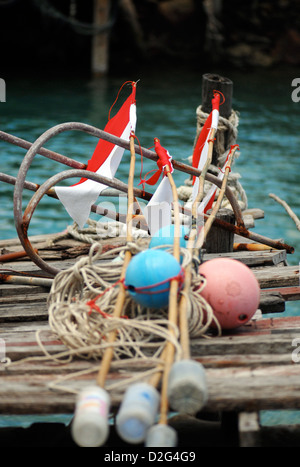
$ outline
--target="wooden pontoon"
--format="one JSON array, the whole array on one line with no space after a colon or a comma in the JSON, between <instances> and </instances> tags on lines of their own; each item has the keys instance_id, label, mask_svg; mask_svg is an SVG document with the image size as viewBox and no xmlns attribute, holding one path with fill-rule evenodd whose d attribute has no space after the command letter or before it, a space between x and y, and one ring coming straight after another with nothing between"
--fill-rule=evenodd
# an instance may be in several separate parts
<instances>
[{"instance_id":1,"label":"wooden pontoon","mask_svg":"<svg viewBox=\"0 0 300 467\"><path fill-rule=\"evenodd\" d=\"M204 261L220 256L234 258L248 265L256 276L261 289L259 309L250 322L233 331L223 331L221 335L192 338L190 344L191 358L200 362L205 367L208 389L208 398L202 410L195 417L173 415L168 422L178 431L178 446L214 446L219 445L256 446L270 443L276 445L300 442L300 427L281 427L280 439L276 439L277 427L267 428L260 423L260 412L267 410L298 410L300 406L300 360L298 349L300 345L300 317L276 317L276 313L284 312L286 301L300 299L299 267L288 265L287 254L293 252L293 248L278 241L271 240L246 229L247 225L253 227L254 219L263 217L263 210L242 211L230 188L225 189L232 208L231 214L219 211L205 244ZM90 244L77 240L69 234L62 233L27 237L30 216L28 210L24 222L21 203L23 187L35 191L39 188L25 181L26 172L36 152L75 168L84 177L86 166L43 148L44 140L57 132L78 129L104 139L104 131L75 122L56 126L32 145L1 132L0 138L28 149L27 160L17 179L14 201L15 216L18 238L0 241L0 397L0 416L37 415L74 415L76 392L89 383L95 384L100 365L99 360L89 360L77 357L63 363L55 356L68 350L52 331L48 321L48 299L54 271L66 269L89 252ZM144 361L129 364L125 358L123 363L113 361L105 383L117 385L146 368ZM201 176L201 171L174 160L174 167L192 176ZM103 249L109 249L126 243L124 238L111 238L101 241ZM217 85L229 87L227 103L231 104L231 82L209 78L213 90ZM112 394L112 417L120 404L122 391ZM124 446L124 442L117 436L110 435L106 446ZM206 173L205 178L221 188L221 183L214 174ZM106 185L127 192L128 186L119 182L116 187L111 181ZM157 155L144 148L143 155L157 162ZM255 241L264 246L258 252L248 247ZM38 446L50 440L41 431ZM15 184L11 177L0 174L4 182ZM109 135L113 144L121 144L118 138ZM52 185L44 184L45 193L53 195L46 190L52 189ZM264 318L265 313L272 313L273 318ZM13 364L5 365L5 359L9 359ZM135 151L140 154L141 148L136 145ZM69 434L69 444L75 446ZM105 183L94 175L97 182ZM42 261L48 268L40 267ZM36 207L31 203L29 211ZM29 256L24 255L24 248ZM114 429L112 418L112 434Z\"/></svg>"},{"instance_id":2,"label":"wooden pontoon","mask_svg":"<svg viewBox=\"0 0 300 467\"><path fill-rule=\"evenodd\" d=\"M300 409L300 366L297 362L297 348L300 337L300 317L293 317L264 319L264 313L283 311L286 300L299 299L299 267L287 266L285 251L267 250L263 251L239 251L221 254L240 260L249 266L255 274L261 287L261 299L260 310L249 323L232 332L226 332L220 337L191 339L192 357L202 363L206 370L208 386L208 400L203 412L206 418L221 416L223 425L228 418L225 414L231 413L239 430L238 442L241 446L261 444L263 429L259 422L259 412L265 410ZM94 382L99 362L76 359L70 363L63 364L31 358L45 356L45 350L54 356L65 348L52 333L48 324L47 298L49 293L49 284L29 285L18 283L20 277L35 278L47 276L27 258L21 258L1 264L7 275L2 277L0 288L0 337L5 343L6 357L13 361L22 360L20 364L5 368L4 363L0 364L0 414L5 415L34 415L73 414L76 395L65 391L58 387L79 388L88 381ZM90 246L71 238L63 238L59 234L31 237L30 241L48 263L63 270L87 252ZM127 367L125 362L125 369L116 371L113 364L107 382L121 380L140 369ZM5 254L21 250L19 239L0 241L0 253ZM95 373L76 377L61 383L60 378L86 368L94 368ZM186 424L179 418L174 417L174 424L179 423L179 447L183 443ZM197 425L193 425L203 416L200 412L196 418L187 417L186 423L195 427L197 438ZM36 337L36 330L41 330L42 348ZM114 243L113 239L103 241L109 249ZM220 254L206 254L204 260L208 260ZM116 398L112 402L115 409L121 401ZM120 244L121 238L114 242Z\"/></svg>"}]
</instances>

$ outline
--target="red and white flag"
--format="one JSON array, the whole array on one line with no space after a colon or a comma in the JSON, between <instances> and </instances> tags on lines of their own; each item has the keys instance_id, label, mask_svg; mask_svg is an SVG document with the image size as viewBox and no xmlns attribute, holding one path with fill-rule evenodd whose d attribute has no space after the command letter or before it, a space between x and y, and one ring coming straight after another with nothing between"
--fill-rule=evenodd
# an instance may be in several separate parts
<instances>
[{"instance_id":1,"label":"red and white flag","mask_svg":"<svg viewBox=\"0 0 300 467\"><path fill-rule=\"evenodd\" d=\"M172 224L171 209L173 201L173 195L169 179L165 174L165 169L168 165L171 174L174 170L173 166L171 162L172 158L167 150L161 146L159 139L155 137L155 150L159 158L157 162L158 169L155 173L146 183L153 185L157 182L161 174L164 173L163 178L154 193L151 199L143 211L151 235L153 235L160 229Z\"/></svg>"},{"instance_id":2,"label":"red and white flag","mask_svg":"<svg viewBox=\"0 0 300 467\"><path fill-rule=\"evenodd\" d=\"M82 178L79 182L69 187L55 187L56 194L73 220L78 224L79 228L83 228L89 217L92 204L94 204L101 193L108 186L88 179ZM87 170L100 174L108 178L113 179L121 161L125 149L118 146L103 139L100 139L93 154L92 158L88 161ZM136 83L132 82L132 90L130 95L123 104L115 116L109 119L104 131L125 140L129 141L131 132L135 132L136 124Z\"/></svg>"},{"instance_id":3,"label":"red and white flag","mask_svg":"<svg viewBox=\"0 0 300 467\"><path fill-rule=\"evenodd\" d=\"M207 119L200 133L195 146L193 153L192 166L197 169L202 170L207 160L208 155L209 141L212 127L217 131L219 119L220 93L215 92L214 98L212 100L212 110ZM192 200L194 201L197 195L199 187L199 178L194 176L193 179L193 185Z\"/></svg>"},{"instance_id":4,"label":"red and white flag","mask_svg":"<svg viewBox=\"0 0 300 467\"><path fill-rule=\"evenodd\" d=\"M215 197L217 190L217 188L213 183L211 187L203 199L198 208L198 213L200 214L205 213L212 208L212 207ZM219 173L217 178L222 181L223 180L226 167L232 149L231 149L228 154L226 158L226 160L222 168Z\"/></svg>"}]
</instances>

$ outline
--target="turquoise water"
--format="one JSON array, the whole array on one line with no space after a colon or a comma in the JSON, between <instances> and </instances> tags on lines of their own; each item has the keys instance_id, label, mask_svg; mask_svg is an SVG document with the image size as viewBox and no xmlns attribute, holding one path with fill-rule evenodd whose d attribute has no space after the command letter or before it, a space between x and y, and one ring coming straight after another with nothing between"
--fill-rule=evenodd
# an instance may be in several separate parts
<instances>
[{"instance_id":1,"label":"turquoise water","mask_svg":"<svg viewBox=\"0 0 300 467\"><path fill-rule=\"evenodd\" d=\"M0 103L1 130L32 142L46 130L56 124L77 120L103 129L107 121L108 112L123 81L140 79L137 90L137 113L138 119L136 133L143 147L152 147L154 137L158 137L176 160L185 161L192 152L196 128L196 108L201 102L202 72L185 72L174 70L168 73L142 73L137 76L121 76L93 81L87 78L64 78L52 80L46 78L10 79L6 82L6 103ZM241 155L235 164L234 171L242 174L241 182L247 193L249 208L256 207L264 210L266 218L256 221L255 232L276 239L280 238L295 247L295 253L288 257L289 264L298 264L300 260L300 233L283 208L267 195L274 193L286 201L300 218L300 160L299 156L300 138L300 103L294 103L291 98L293 78L300 77L300 69L293 69L260 71L202 70L216 72L231 78L234 83L233 108L240 113L240 119L238 140ZM64 230L72 221L58 201L44 198L36 211L30 226L30 235ZM60 135L48 143L47 147L83 162L90 158L97 142L92 136L77 132L68 132ZM0 182L0 239L7 239L16 236L13 215L13 187ZM0 140L0 171L16 176L25 151ZM62 165L37 155L26 179L40 184L62 169ZM118 178L127 182L130 155L126 152L117 174ZM300 313L298 302L287 304L286 314L291 315ZM179 187L188 176L177 172L174 176ZM154 163L144 159L144 173L155 168ZM136 182L139 182L140 166L138 162L136 170ZM24 193L24 206L33 194Z\"/></svg>"}]
</instances>

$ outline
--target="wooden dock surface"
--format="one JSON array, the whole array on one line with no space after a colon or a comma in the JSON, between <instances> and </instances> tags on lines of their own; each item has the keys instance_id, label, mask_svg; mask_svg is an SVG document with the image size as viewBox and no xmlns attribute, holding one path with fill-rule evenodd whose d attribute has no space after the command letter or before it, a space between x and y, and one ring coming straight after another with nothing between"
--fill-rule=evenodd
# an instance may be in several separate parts
<instances>
[{"instance_id":1,"label":"wooden dock surface","mask_svg":"<svg viewBox=\"0 0 300 467\"><path fill-rule=\"evenodd\" d=\"M285 251L270 250L261 252L238 252L224 254L242 261L251 267L261 286L261 316L258 312L251 322L234 331L226 332L220 337L191 339L192 356L204 365L206 371L209 397L204 411L209 413L232 412L239 414L242 444L249 443L249 434L245 428L253 416L263 410L300 409L300 317L279 318L264 318L264 313L284 311L286 300L299 300L299 267L287 266ZM70 363L58 364L50 359L46 360L41 359L45 354L37 340L37 331L47 352L52 355L64 350L64 346L51 331L48 322L47 298L49 287L2 283L0 287L0 338L5 347L5 356L14 363L7 368L0 362L0 413L5 415L30 414L73 414L76 396L75 392L89 382L94 383L100 362L75 359ZM32 245L38 249L42 258L62 269L75 262L79 256L87 253L89 246L72 239L63 239L53 244L54 235L31 237ZM34 276L41 272L27 257L16 261L0 264L1 272L5 271L18 277L21 271ZM138 366L130 368L124 361L124 368L115 368L113 363L108 379L108 385L129 377L139 370ZM18 239L0 242L0 254L20 250L20 244ZM120 403L121 393L111 401L114 408ZM90 373L79 376L74 373L88 368ZM205 255L205 261L219 255ZM62 380L68 375L73 375L71 380ZM109 249L112 240L107 240L106 244Z\"/></svg>"}]
</instances>

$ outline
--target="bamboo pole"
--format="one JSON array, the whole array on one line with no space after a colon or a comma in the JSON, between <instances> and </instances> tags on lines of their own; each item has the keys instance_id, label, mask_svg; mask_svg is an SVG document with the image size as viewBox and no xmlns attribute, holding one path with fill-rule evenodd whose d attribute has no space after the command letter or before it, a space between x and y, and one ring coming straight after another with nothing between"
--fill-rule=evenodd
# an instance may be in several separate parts
<instances>
[{"instance_id":1,"label":"bamboo pole","mask_svg":"<svg viewBox=\"0 0 300 467\"><path fill-rule=\"evenodd\" d=\"M233 161L234 155L237 149L237 145L231 149L222 182L222 184L217 200L213 209L208 219L201 230L196 243L196 252L199 252L203 245L205 241L213 223L220 208L222 201L224 197L227 184L230 171L231 171L231 166Z\"/></svg>"},{"instance_id":2,"label":"bamboo pole","mask_svg":"<svg viewBox=\"0 0 300 467\"><path fill-rule=\"evenodd\" d=\"M161 397L160 416L159 423L167 425L168 414L169 408L167 392L168 388L168 380L171 367L174 361L175 348L171 341L167 341L164 353L164 365L162 379ZM174 241L173 254L179 263L180 261L180 217L179 204L177 190L172 174L171 174L169 166L165 166L165 170L171 186L173 198L174 212L174 224L175 228L174 233ZM169 332L173 337L175 334L175 328L178 324L178 289L179 285L177 279L171 281L170 285L168 314L169 328Z\"/></svg>"},{"instance_id":3,"label":"bamboo pole","mask_svg":"<svg viewBox=\"0 0 300 467\"><path fill-rule=\"evenodd\" d=\"M187 248L193 257L195 250L195 243L197 235L197 214L198 206L204 195L204 182L206 173L211 163L213 150L213 142L216 130L211 128L209 139L209 143L207 159L206 163L199 177L199 183L198 192L192 206L192 223ZM192 281L192 265L187 265L185 272L185 281L183 293L181 297L179 306L180 340L183 352L183 359L190 359L190 349L187 316L187 301L186 297L189 293Z\"/></svg>"},{"instance_id":4,"label":"bamboo pole","mask_svg":"<svg viewBox=\"0 0 300 467\"><path fill-rule=\"evenodd\" d=\"M234 243L233 246L233 251L278 251L278 250L274 248L274 249L267 245L255 243Z\"/></svg>"},{"instance_id":5,"label":"bamboo pole","mask_svg":"<svg viewBox=\"0 0 300 467\"><path fill-rule=\"evenodd\" d=\"M134 135L132 134L130 138L130 150L131 154L130 167L128 181L128 197L127 220L126 222L127 226L127 242L132 242L132 231L133 209L134 201L133 186L134 180L135 162ZM132 255L130 251L126 250L122 269L120 278L121 280L120 287L113 315L113 317L119 318L121 315L126 296L126 290L122 281L125 277L126 271ZM106 349L101 364L97 377L97 382L100 387L104 388L105 383L112 359L114 351L112 346ZM115 329L108 335L108 344L113 344L115 340L117 332Z\"/></svg>"}]
</instances>

